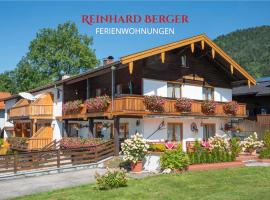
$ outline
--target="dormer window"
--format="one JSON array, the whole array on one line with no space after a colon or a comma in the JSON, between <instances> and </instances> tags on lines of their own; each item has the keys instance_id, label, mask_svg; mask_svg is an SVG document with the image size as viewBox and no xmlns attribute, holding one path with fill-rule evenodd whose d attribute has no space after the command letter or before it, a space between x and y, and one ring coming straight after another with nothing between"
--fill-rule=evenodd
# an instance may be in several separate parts
<instances>
[{"instance_id":1,"label":"dormer window","mask_svg":"<svg viewBox=\"0 0 270 200\"><path fill-rule=\"evenodd\" d=\"M186 55L182 55L180 56L181 62L180 68L181 67L188 67L187 63L187 59Z\"/></svg>"}]
</instances>

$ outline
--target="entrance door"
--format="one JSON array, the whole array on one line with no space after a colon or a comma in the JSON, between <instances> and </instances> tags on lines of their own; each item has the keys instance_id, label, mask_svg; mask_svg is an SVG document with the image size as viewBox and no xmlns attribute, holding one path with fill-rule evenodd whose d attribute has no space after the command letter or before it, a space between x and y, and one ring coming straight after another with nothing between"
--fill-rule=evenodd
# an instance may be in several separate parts
<instances>
[{"instance_id":1,"label":"entrance door","mask_svg":"<svg viewBox=\"0 0 270 200\"><path fill-rule=\"evenodd\" d=\"M169 141L173 141L182 142L183 138L183 127L182 123L168 123L167 128L167 140Z\"/></svg>"},{"instance_id":2,"label":"entrance door","mask_svg":"<svg viewBox=\"0 0 270 200\"><path fill-rule=\"evenodd\" d=\"M215 136L216 129L215 124L204 124L203 127L203 139L206 140L210 138L211 137Z\"/></svg>"}]
</instances>

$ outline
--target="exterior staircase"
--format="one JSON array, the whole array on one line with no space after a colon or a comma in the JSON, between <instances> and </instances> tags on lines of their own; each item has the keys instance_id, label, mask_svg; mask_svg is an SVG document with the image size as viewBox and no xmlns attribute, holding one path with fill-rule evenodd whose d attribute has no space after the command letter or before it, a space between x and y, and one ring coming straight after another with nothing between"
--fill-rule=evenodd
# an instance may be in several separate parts
<instances>
[{"instance_id":1,"label":"exterior staircase","mask_svg":"<svg viewBox=\"0 0 270 200\"><path fill-rule=\"evenodd\" d=\"M11 149L21 151L38 151L42 149L48 145L52 142L53 129L51 127L47 126L43 127L41 127L33 136L22 141L21 143L15 140L19 138L14 139L14 141L11 141L10 146ZM22 139L22 138L18 140L21 140Z\"/></svg>"}]
</instances>

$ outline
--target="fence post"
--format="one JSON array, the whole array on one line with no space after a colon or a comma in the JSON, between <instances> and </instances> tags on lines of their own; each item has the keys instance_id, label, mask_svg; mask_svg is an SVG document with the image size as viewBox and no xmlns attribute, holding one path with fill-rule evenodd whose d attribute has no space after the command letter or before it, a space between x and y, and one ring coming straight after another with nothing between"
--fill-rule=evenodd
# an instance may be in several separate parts
<instances>
[{"instance_id":1,"label":"fence post","mask_svg":"<svg viewBox=\"0 0 270 200\"><path fill-rule=\"evenodd\" d=\"M97 149L97 145L95 145L95 160L94 158L95 162L95 164L98 160L98 154Z\"/></svg>"},{"instance_id":2,"label":"fence post","mask_svg":"<svg viewBox=\"0 0 270 200\"><path fill-rule=\"evenodd\" d=\"M17 154L14 154L14 173L16 174L18 169L17 166L18 168L17 163L18 165L17 160Z\"/></svg>"},{"instance_id":3,"label":"fence post","mask_svg":"<svg viewBox=\"0 0 270 200\"><path fill-rule=\"evenodd\" d=\"M60 149L58 149L57 152L57 168L60 168Z\"/></svg>"}]
</instances>

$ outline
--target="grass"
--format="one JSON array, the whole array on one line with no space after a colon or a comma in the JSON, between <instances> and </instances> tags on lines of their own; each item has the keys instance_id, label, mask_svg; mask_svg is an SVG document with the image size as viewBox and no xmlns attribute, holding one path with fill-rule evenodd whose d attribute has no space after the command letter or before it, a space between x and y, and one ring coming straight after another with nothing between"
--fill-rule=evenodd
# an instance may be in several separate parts
<instances>
[{"instance_id":1,"label":"grass","mask_svg":"<svg viewBox=\"0 0 270 200\"><path fill-rule=\"evenodd\" d=\"M218 170L204 171L194 171L181 174L174 174L162 175L140 179L134 179L129 181L127 187L105 191L100 191L96 189L94 184L84 185L76 187L58 190L17 198L18 199L36 200L49 199L53 200L60 199L76 200L93 199L97 200L100 199L125 199L123 200L133 199L140 200L138 199L150 200L169 199L167 200L180 199L190 200L192 199L209 200L213 199L230 200L250 200L252 199L265 200L270 198L270 167L245 167L243 168L235 168Z\"/></svg>"}]
</instances>

